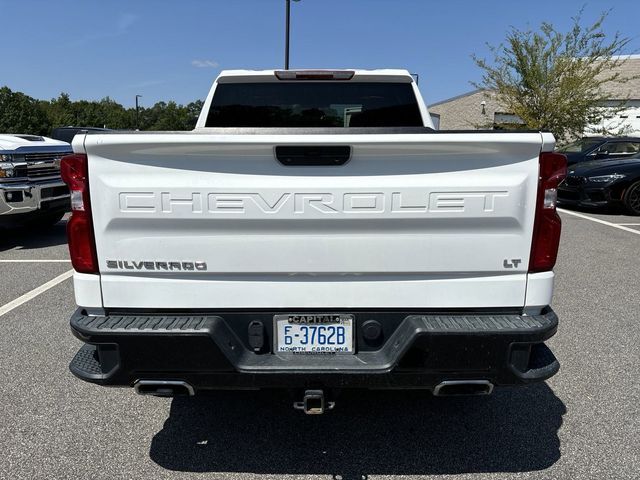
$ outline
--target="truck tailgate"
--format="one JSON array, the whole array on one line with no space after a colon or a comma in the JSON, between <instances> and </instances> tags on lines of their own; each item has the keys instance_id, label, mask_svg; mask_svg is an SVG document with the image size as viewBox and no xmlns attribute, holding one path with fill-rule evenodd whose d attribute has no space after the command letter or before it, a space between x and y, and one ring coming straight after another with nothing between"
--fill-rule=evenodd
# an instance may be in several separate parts
<instances>
[{"instance_id":1,"label":"truck tailgate","mask_svg":"<svg viewBox=\"0 0 640 480\"><path fill-rule=\"evenodd\" d=\"M90 193L104 307L187 309L277 308L289 311L306 308L445 308L520 307L524 305L537 188L538 158L544 141L540 133L465 133L358 135L255 135L170 133L162 134L112 134L86 135L84 145L89 158ZM342 166L285 166L275 158L275 145L341 145L351 147L351 159Z\"/></svg>"}]
</instances>

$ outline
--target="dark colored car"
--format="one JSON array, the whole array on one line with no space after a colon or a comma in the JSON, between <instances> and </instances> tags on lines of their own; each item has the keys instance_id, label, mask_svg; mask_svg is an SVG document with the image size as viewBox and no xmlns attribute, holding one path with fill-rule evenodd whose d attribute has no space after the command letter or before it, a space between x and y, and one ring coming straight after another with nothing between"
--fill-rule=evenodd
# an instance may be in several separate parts
<instances>
[{"instance_id":1,"label":"dark colored car","mask_svg":"<svg viewBox=\"0 0 640 480\"><path fill-rule=\"evenodd\" d=\"M568 165L597 160L622 159L628 158L640 153L640 138L636 137L585 137L577 141L557 150L566 155Z\"/></svg>"},{"instance_id":2,"label":"dark colored car","mask_svg":"<svg viewBox=\"0 0 640 480\"><path fill-rule=\"evenodd\" d=\"M52 138L70 143L72 143L73 137L78 133L83 133L91 131L109 131L109 129L94 127L81 127L67 126L65 127L60 127L53 129L51 137Z\"/></svg>"},{"instance_id":3,"label":"dark colored car","mask_svg":"<svg viewBox=\"0 0 640 480\"><path fill-rule=\"evenodd\" d=\"M623 158L612 160L597 160L584 162L570 166L567 177L558 188L558 204L563 205L570 205L586 207L623 206L631 215L640 215L640 154L629 158Z\"/></svg>"}]
</instances>

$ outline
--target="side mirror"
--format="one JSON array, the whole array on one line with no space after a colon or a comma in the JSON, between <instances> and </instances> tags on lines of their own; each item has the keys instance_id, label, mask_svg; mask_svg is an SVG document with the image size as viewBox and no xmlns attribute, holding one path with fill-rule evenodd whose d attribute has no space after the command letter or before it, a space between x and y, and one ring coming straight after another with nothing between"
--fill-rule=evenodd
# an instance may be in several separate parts
<instances>
[{"instance_id":1,"label":"side mirror","mask_svg":"<svg viewBox=\"0 0 640 480\"><path fill-rule=\"evenodd\" d=\"M607 158L609 155L609 151L605 150L601 151L599 151L595 152L594 157L596 159L600 159Z\"/></svg>"}]
</instances>

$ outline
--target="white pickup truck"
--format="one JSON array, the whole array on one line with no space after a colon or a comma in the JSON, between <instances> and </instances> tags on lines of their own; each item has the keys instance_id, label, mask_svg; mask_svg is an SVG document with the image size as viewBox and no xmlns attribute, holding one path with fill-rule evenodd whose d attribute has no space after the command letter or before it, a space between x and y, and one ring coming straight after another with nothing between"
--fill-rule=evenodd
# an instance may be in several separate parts
<instances>
[{"instance_id":1,"label":"white pickup truck","mask_svg":"<svg viewBox=\"0 0 640 480\"><path fill-rule=\"evenodd\" d=\"M490 394L495 385L516 385L548 379L560 366L544 342L556 332L558 319L550 307L561 224L555 208L556 189L566 172L566 157L554 152L554 136L538 132L448 132L435 130L412 76L405 70L223 71L212 87L194 132L77 134L73 142L74 155L62 159L63 177L71 189L73 214L68 227L77 309L70 320L73 333L85 343L71 363L71 371L83 380L104 385L134 387L140 394L179 395L214 389L290 388L301 393L294 406L308 413L321 413L333 405L332 392L346 388L425 388L437 395Z\"/></svg>"},{"instance_id":2,"label":"white pickup truck","mask_svg":"<svg viewBox=\"0 0 640 480\"><path fill-rule=\"evenodd\" d=\"M60 163L63 156L71 153L71 144L36 135L0 134L0 229L27 226L47 226L57 223L69 209L70 192L60 177Z\"/></svg>"}]
</instances>

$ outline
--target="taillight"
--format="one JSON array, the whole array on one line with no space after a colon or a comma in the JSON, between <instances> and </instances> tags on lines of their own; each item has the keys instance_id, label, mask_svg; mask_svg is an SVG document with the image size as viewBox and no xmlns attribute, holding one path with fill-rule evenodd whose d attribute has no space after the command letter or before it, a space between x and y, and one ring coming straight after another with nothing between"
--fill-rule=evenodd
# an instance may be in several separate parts
<instances>
[{"instance_id":1,"label":"taillight","mask_svg":"<svg viewBox=\"0 0 640 480\"><path fill-rule=\"evenodd\" d=\"M552 270L556 262L561 232L561 220L556 210L557 196L557 189L560 182L565 178L567 171L567 160L564 155L552 152L545 152L540 154L539 161L539 177L532 245L529 266L529 272L538 272Z\"/></svg>"},{"instance_id":2,"label":"taillight","mask_svg":"<svg viewBox=\"0 0 640 480\"><path fill-rule=\"evenodd\" d=\"M98 265L92 221L89 190L87 156L83 154L73 154L61 158L61 177L70 189L72 214L67 224L67 231L69 250L73 268L79 273L98 273Z\"/></svg>"}]
</instances>

